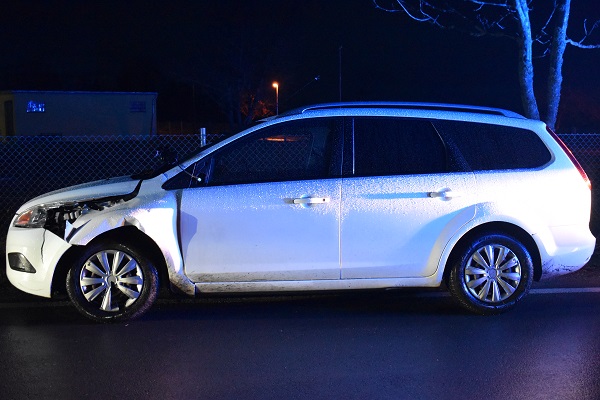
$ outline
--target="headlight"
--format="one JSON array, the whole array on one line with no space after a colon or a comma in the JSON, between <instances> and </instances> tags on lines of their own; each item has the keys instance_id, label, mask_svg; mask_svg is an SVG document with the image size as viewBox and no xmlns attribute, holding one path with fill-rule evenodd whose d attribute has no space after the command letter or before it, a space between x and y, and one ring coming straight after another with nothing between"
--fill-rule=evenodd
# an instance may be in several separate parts
<instances>
[{"instance_id":1,"label":"headlight","mask_svg":"<svg viewBox=\"0 0 600 400\"><path fill-rule=\"evenodd\" d=\"M66 221L73 222L83 214L87 213L89 209L85 201L79 202L60 202L48 204L43 204L32 207L17 215L12 226L24 228L45 228L56 233L64 230ZM105 203L100 204L91 204L97 210L102 210Z\"/></svg>"},{"instance_id":2,"label":"headlight","mask_svg":"<svg viewBox=\"0 0 600 400\"><path fill-rule=\"evenodd\" d=\"M47 213L48 209L43 206L35 206L17 215L17 216L13 224L15 227L32 228L41 228L45 225L47 217Z\"/></svg>"}]
</instances>

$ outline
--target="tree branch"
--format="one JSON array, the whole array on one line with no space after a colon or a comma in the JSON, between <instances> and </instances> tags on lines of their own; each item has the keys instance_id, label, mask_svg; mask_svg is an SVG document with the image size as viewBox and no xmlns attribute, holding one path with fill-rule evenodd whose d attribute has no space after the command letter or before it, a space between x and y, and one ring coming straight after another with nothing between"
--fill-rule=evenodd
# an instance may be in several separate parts
<instances>
[{"instance_id":1,"label":"tree branch","mask_svg":"<svg viewBox=\"0 0 600 400\"><path fill-rule=\"evenodd\" d=\"M403 0L396 0L394 4L397 4L399 8L392 8L384 7L379 5L378 0L372 0L376 8L388 12L403 12L407 15L412 19L419 22L429 22L435 25L438 25L435 18L430 15L423 10L423 5L433 8L431 4L421 1L420 4L419 9L414 11L410 10ZM419 17L414 13L419 13L423 16Z\"/></svg>"},{"instance_id":2,"label":"tree branch","mask_svg":"<svg viewBox=\"0 0 600 400\"><path fill-rule=\"evenodd\" d=\"M576 47L584 49L596 49L600 48L600 44L586 44L582 43L594 32L594 30L600 26L600 20L597 20L588 31L587 22L587 18L583 23L584 29L584 35L582 39L578 41L575 41L569 38L566 39L566 42Z\"/></svg>"},{"instance_id":3,"label":"tree branch","mask_svg":"<svg viewBox=\"0 0 600 400\"><path fill-rule=\"evenodd\" d=\"M566 39L566 42L578 48L585 49L600 49L600 44L589 45L583 44L581 42L576 42L570 39Z\"/></svg>"},{"instance_id":4,"label":"tree branch","mask_svg":"<svg viewBox=\"0 0 600 400\"><path fill-rule=\"evenodd\" d=\"M443 29L450 29L462 32L477 37L487 35L501 37L515 37L507 33L512 30L506 27L512 21L516 20L516 10L510 5L508 0L464 0L460 2L452 2L441 0L371 0L376 8L388 12L399 12L418 22L426 22ZM486 13L480 11L486 6Z\"/></svg>"},{"instance_id":5,"label":"tree branch","mask_svg":"<svg viewBox=\"0 0 600 400\"><path fill-rule=\"evenodd\" d=\"M546 31L550 24L555 14L557 6L556 0L554 0L554 6L553 4L552 10L546 21L544 25L534 39L535 42L545 45L549 44L551 40L551 35L546 32L548 31ZM546 54L547 50L545 50Z\"/></svg>"},{"instance_id":6,"label":"tree branch","mask_svg":"<svg viewBox=\"0 0 600 400\"><path fill-rule=\"evenodd\" d=\"M475 11L479 11L482 7L487 6L496 6L505 8L509 8L508 2L505 0L501 0L497 2L486 1L478 0L465 0L471 3L475 4L479 6Z\"/></svg>"}]
</instances>

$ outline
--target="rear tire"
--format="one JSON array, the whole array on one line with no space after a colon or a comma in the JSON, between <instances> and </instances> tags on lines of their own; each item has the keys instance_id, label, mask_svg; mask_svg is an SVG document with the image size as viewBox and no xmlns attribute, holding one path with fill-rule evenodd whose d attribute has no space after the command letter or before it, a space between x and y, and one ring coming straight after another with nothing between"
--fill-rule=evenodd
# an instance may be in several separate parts
<instances>
[{"instance_id":1,"label":"rear tire","mask_svg":"<svg viewBox=\"0 0 600 400\"><path fill-rule=\"evenodd\" d=\"M461 251L459 256L451 266L448 284L449 290L462 306L472 312L485 315L501 313L512 308L529 292L533 277L533 264L531 256L525 247L518 241L512 237L498 233L482 236L472 241L470 245Z\"/></svg>"},{"instance_id":2,"label":"rear tire","mask_svg":"<svg viewBox=\"0 0 600 400\"><path fill-rule=\"evenodd\" d=\"M87 247L77 259L67 274L66 283L67 292L72 302L80 313L94 321L105 322L114 322L134 319L145 313L152 305L157 298L159 287L158 274L153 262L135 247L113 241L106 241L93 244Z\"/></svg>"}]
</instances>

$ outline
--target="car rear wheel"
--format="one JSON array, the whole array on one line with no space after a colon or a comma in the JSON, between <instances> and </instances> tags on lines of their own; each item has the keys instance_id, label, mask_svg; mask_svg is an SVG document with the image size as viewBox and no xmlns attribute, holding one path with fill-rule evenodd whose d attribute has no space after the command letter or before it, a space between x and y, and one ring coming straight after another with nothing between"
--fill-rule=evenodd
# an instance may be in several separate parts
<instances>
[{"instance_id":1,"label":"car rear wheel","mask_svg":"<svg viewBox=\"0 0 600 400\"><path fill-rule=\"evenodd\" d=\"M103 322L120 321L136 318L146 312L153 305L158 293L158 274L156 268L150 259L134 247L116 242L100 242L87 247L82 253L67 274L66 286L69 297L80 313L93 320Z\"/></svg>"},{"instance_id":2,"label":"car rear wheel","mask_svg":"<svg viewBox=\"0 0 600 400\"><path fill-rule=\"evenodd\" d=\"M533 264L531 256L525 247L518 240L503 234L489 234L480 237L473 241L460 254L451 267L448 284L450 291L462 306L473 312L480 314L496 314L510 309L528 293L531 286L533 275Z\"/></svg>"}]
</instances>

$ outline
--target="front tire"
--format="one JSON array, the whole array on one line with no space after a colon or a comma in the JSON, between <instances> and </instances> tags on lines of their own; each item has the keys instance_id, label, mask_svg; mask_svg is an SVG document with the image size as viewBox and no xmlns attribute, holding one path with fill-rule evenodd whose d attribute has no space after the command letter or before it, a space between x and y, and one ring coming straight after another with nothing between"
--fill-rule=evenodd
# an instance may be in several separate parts
<instances>
[{"instance_id":1,"label":"front tire","mask_svg":"<svg viewBox=\"0 0 600 400\"><path fill-rule=\"evenodd\" d=\"M517 240L504 234L496 233L483 236L476 239L460 253L451 267L448 283L449 290L462 306L472 312L485 315L501 313L512 308L529 292L533 277L533 264L531 256L525 247Z\"/></svg>"},{"instance_id":2,"label":"front tire","mask_svg":"<svg viewBox=\"0 0 600 400\"><path fill-rule=\"evenodd\" d=\"M67 275L66 282L67 292L72 302L80 313L94 321L105 322L114 322L134 319L145 313L152 305L157 297L159 288L157 271L152 261L136 248L128 245L112 241L105 241L93 244L87 247L77 259Z\"/></svg>"}]
</instances>

